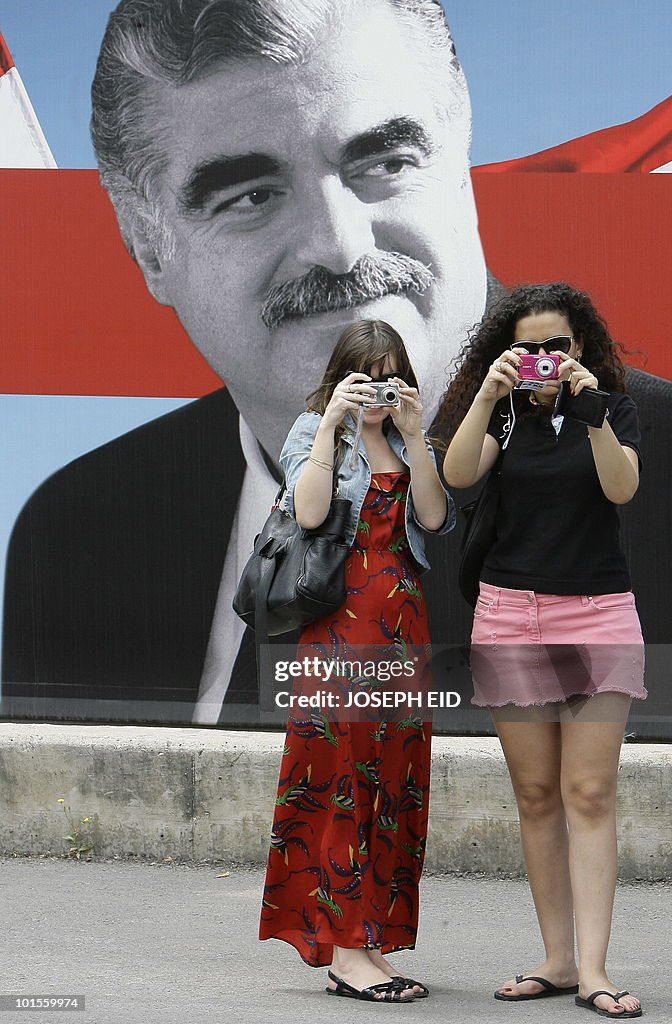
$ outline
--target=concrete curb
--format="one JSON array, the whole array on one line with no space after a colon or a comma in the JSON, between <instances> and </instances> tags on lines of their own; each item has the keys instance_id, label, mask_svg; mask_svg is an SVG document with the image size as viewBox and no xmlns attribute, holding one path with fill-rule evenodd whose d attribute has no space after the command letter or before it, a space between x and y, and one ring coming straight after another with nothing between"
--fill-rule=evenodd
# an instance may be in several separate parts
<instances>
[{"instance_id":1,"label":"concrete curb","mask_svg":"<svg viewBox=\"0 0 672 1024\"><path fill-rule=\"evenodd\" d=\"M71 831L58 798L63 799L77 825L85 817L95 846L92 856L195 862L209 861L260 864L265 861L282 743L281 734L180 728L19 723L0 723L0 854L9 855L66 854L72 844L63 837ZM524 870L520 849L516 807L501 749L496 738L435 737L433 741L430 825L426 865L432 870L522 874ZM624 745L619 776L619 876L623 879L659 879L672 877L672 746L661 744Z\"/></svg>"}]
</instances>

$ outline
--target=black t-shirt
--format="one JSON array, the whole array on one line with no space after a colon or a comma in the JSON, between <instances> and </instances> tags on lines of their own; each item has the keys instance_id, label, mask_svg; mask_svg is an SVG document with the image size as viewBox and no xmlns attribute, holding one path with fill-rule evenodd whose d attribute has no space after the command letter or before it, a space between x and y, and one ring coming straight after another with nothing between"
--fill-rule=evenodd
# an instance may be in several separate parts
<instances>
[{"instance_id":1,"label":"black t-shirt","mask_svg":"<svg viewBox=\"0 0 672 1024\"><path fill-rule=\"evenodd\" d=\"M492 585L549 594L597 594L629 591L631 586L627 564L619 542L619 522L616 506L605 497L599 482L586 425L564 417L558 434L547 411L539 410L516 421L501 461L500 494L496 539L484 563L481 580ZM634 449L639 456L640 435L636 405L628 395L614 392L608 399L608 421L620 443ZM511 412L508 398L496 404L487 429L501 447L511 427Z\"/></svg>"}]
</instances>

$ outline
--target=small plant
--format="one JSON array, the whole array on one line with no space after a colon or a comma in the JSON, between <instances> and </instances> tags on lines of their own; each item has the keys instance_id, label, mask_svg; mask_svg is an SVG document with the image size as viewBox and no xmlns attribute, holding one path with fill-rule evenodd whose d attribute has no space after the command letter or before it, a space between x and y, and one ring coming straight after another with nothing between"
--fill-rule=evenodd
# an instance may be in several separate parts
<instances>
[{"instance_id":1,"label":"small plant","mask_svg":"<svg viewBox=\"0 0 672 1024\"><path fill-rule=\"evenodd\" d=\"M81 855L90 852L96 846L91 832L92 824L90 817L83 817L77 822L64 798L58 798L58 802L61 806L68 822L69 834L62 838L71 844L68 851L68 857L80 859Z\"/></svg>"}]
</instances>

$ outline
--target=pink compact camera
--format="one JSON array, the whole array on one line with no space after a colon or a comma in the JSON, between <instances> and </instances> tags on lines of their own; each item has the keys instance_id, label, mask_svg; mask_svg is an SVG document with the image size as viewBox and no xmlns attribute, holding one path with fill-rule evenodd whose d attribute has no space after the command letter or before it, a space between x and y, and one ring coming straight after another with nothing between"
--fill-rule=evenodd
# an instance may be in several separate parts
<instances>
[{"instance_id":1,"label":"pink compact camera","mask_svg":"<svg viewBox=\"0 0 672 1024\"><path fill-rule=\"evenodd\" d=\"M520 363L518 367L519 383L515 386L519 389L541 390L547 383L558 380L558 370L560 363L560 357L555 354L539 354L535 355L525 354L520 354Z\"/></svg>"}]
</instances>

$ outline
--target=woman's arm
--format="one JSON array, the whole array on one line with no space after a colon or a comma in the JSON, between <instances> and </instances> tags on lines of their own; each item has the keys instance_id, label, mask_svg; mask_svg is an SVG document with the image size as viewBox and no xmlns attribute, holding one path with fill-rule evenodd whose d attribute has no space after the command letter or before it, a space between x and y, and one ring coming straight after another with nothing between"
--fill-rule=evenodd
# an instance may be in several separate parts
<instances>
[{"instance_id":1,"label":"woman's arm","mask_svg":"<svg viewBox=\"0 0 672 1024\"><path fill-rule=\"evenodd\" d=\"M444 458L443 469L444 477L449 485L458 488L466 488L481 479L493 466L497 458L499 447L495 439L486 432L495 402L485 400L478 394L451 441Z\"/></svg>"},{"instance_id":2,"label":"woman's arm","mask_svg":"<svg viewBox=\"0 0 672 1024\"><path fill-rule=\"evenodd\" d=\"M425 443L424 435L421 430L419 434L404 437L411 474L410 488L411 488L415 516L419 524L429 531L438 531L444 524L448 510L446 493L441 483L434 463Z\"/></svg>"},{"instance_id":3,"label":"woman's arm","mask_svg":"<svg viewBox=\"0 0 672 1024\"><path fill-rule=\"evenodd\" d=\"M620 444L606 418L603 425L599 428L589 426L587 429L600 484L606 497L615 504L625 504L633 498L639 486L639 467L637 453L631 448Z\"/></svg>"},{"instance_id":4,"label":"woman's arm","mask_svg":"<svg viewBox=\"0 0 672 1024\"><path fill-rule=\"evenodd\" d=\"M333 490L333 464L335 423L326 422L323 415L318 426L312 446L294 489L294 508L296 521L304 529L314 529L323 522L329 511Z\"/></svg>"},{"instance_id":5,"label":"woman's arm","mask_svg":"<svg viewBox=\"0 0 672 1024\"><path fill-rule=\"evenodd\" d=\"M620 444L606 417L601 428L587 426L588 434L601 487L607 499L616 504L623 504L631 500L639 486L639 463L637 454L632 448ZM560 379L569 380L572 395L578 395L584 389L588 390L598 388L598 381L594 374L571 356L561 358L560 371Z\"/></svg>"},{"instance_id":6,"label":"woman's arm","mask_svg":"<svg viewBox=\"0 0 672 1024\"><path fill-rule=\"evenodd\" d=\"M337 385L319 423L312 446L306 455L302 470L295 484L293 497L295 519L302 528L315 529L326 519L330 508L334 485L333 472L335 429L348 411L356 414L361 404L366 402L375 391L365 383L372 378L362 373L351 373Z\"/></svg>"},{"instance_id":7,"label":"woman's arm","mask_svg":"<svg viewBox=\"0 0 672 1024\"><path fill-rule=\"evenodd\" d=\"M420 526L429 531L439 531L446 520L448 508L448 500L444 489L439 478L434 460L427 447L422 427L422 406L417 389L409 386L399 377L392 378L399 386L400 403L390 414L395 426L403 438L405 443L411 477L410 486L415 517Z\"/></svg>"},{"instance_id":8,"label":"woman's arm","mask_svg":"<svg viewBox=\"0 0 672 1024\"><path fill-rule=\"evenodd\" d=\"M493 466L497 458L499 447L495 439L486 433L492 412L497 401L510 393L518 379L517 368L519 356L513 350L506 350L491 366L467 413L452 439L444 458L443 471L447 484L459 488L469 487L483 477Z\"/></svg>"}]
</instances>

